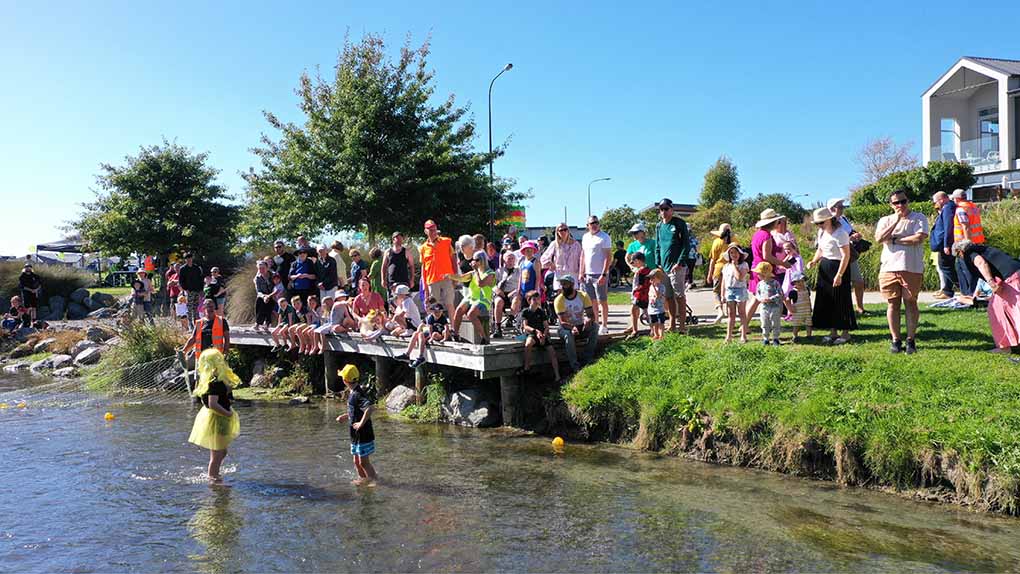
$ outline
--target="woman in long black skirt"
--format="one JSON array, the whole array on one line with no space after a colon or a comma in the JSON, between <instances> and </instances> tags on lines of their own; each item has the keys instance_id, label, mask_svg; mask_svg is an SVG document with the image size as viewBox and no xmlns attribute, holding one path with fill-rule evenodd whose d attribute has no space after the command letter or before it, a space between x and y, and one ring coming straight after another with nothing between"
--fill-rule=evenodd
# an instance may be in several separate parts
<instances>
[{"instance_id":1,"label":"woman in long black skirt","mask_svg":"<svg viewBox=\"0 0 1020 574\"><path fill-rule=\"evenodd\" d=\"M828 329L831 333L823 338L823 343L839 345L850 342L849 330L858 328L853 308L851 281L845 276L850 262L850 243L848 233L843 230L831 211L823 207L814 211L812 220L819 228L817 251L811 261L807 265L808 269L818 264L818 274L812 320L813 327L817 329ZM837 330L842 332L837 338Z\"/></svg>"}]
</instances>

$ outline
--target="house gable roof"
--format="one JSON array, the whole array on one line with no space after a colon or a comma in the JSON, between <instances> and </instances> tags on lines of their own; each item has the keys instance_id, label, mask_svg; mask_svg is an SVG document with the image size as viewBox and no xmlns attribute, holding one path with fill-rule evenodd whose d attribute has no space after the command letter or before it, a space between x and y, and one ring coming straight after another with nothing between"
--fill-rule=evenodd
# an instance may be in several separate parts
<instances>
[{"instance_id":1,"label":"house gable roof","mask_svg":"<svg viewBox=\"0 0 1020 574\"><path fill-rule=\"evenodd\" d=\"M970 57L962 57L946 72L942 75L921 95L925 97L932 95L943 85L961 68L966 68L997 79L1005 79L1013 76L1020 75L1020 61L1016 60Z\"/></svg>"}]
</instances>

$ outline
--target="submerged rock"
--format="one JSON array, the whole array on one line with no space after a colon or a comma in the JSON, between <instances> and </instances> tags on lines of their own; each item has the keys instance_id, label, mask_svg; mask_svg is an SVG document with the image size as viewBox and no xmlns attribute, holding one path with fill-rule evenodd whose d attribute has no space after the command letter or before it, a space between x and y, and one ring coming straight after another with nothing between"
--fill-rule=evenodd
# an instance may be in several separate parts
<instances>
[{"instance_id":1,"label":"submerged rock","mask_svg":"<svg viewBox=\"0 0 1020 574\"><path fill-rule=\"evenodd\" d=\"M78 376L78 369L73 366L69 366L54 370L52 373L53 376L61 378L73 378Z\"/></svg>"},{"instance_id":2,"label":"submerged rock","mask_svg":"<svg viewBox=\"0 0 1020 574\"><path fill-rule=\"evenodd\" d=\"M443 413L449 422L462 426L477 427L487 427L498 426L499 418L493 405L483 398L483 393L478 389L469 389L450 394L443 405Z\"/></svg>"},{"instance_id":3,"label":"submerged rock","mask_svg":"<svg viewBox=\"0 0 1020 574\"><path fill-rule=\"evenodd\" d=\"M29 363L14 363L16 364L6 365L3 368L3 372L6 374L15 374L27 370L31 367Z\"/></svg>"},{"instance_id":4,"label":"submerged rock","mask_svg":"<svg viewBox=\"0 0 1020 574\"><path fill-rule=\"evenodd\" d=\"M299 405L308 404L310 401L309 397L305 396L300 396L290 399L288 405Z\"/></svg>"},{"instance_id":5,"label":"submerged rock","mask_svg":"<svg viewBox=\"0 0 1020 574\"><path fill-rule=\"evenodd\" d=\"M392 390L387 397L386 402L386 407L389 412L397 413L401 412L408 406L415 403L415 391L407 386L399 385Z\"/></svg>"}]
</instances>

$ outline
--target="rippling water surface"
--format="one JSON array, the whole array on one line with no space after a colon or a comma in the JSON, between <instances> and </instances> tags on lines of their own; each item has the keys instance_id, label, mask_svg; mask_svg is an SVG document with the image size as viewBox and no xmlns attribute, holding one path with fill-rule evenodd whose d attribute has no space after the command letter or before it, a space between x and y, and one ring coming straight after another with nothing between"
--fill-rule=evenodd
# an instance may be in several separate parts
<instances>
[{"instance_id":1,"label":"rippling water surface","mask_svg":"<svg viewBox=\"0 0 1020 574\"><path fill-rule=\"evenodd\" d=\"M441 426L407 424L380 416L376 421L378 453L372 458L385 480L377 488L354 488L346 428L333 422L339 405L239 407L243 430L226 461L228 487L211 487L201 479L208 454L186 442L195 411L188 404L163 404L47 406L46 394L32 393L37 380L0 381L0 401L24 396L28 408L0 410L0 572L66 572L521 571L880 571L884 572L1007 571L1020 569L1020 520L910 502L886 495L740 469L704 465L598 445L569 445L564 455L554 455L545 438ZM102 419L108 409L118 416L112 423Z\"/></svg>"}]
</instances>

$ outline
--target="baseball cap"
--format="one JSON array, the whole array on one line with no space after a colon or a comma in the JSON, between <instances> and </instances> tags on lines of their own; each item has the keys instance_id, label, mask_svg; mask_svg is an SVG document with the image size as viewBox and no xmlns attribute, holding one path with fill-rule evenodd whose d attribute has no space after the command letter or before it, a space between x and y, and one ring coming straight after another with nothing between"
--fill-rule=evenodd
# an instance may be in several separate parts
<instances>
[{"instance_id":1,"label":"baseball cap","mask_svg":"<svg viewBox=\"0 0 1020 574\"><path fill-rule=\"evenodd\" d=\"M574 284L576 283L575 278L570 274L566 274L559 278L559 281L562 285L562 283L567 282L573 285Z\"/></svg>"},{"instance_id":2,"label":"baseball cap","mask_svg":"<svg viewBox=\"0 0 1020 574\"><path fill-rule=\"evenodd\" d=\"M953 199L965 199L966 197L966 192L962 189L957 188L959 189L954 190L950 196Z\"/></svg>"},{"instance_id":3,"label":"baseball cap","mask_svg":"<svg viewBox=\"0 0 1020 574\"><path fill-rule=\"evenodd\" d=\"M826 203L826 207L831 211L836 205L841 205L845 206L848 201L844 198L830 198Z\"/></svg>"},{"instance_id":4,"label":"baseball cap","mask_svg":"<svg viewBox=\"0 0 1020 574\"><path fill-rule=\"evenodd\" d=\"M410 295L410 290L408 286L404 284L397 284L394 289L394 295Z\"/></svg>"},{"instance_id":5,"label":"baseball cap","mask_svg":"<svg viewBox=\"0 0 1020 574\"><path fill-rule=\"evenodd\" d=\"M630 229L628 233L630 234L634 234L638 232L646 232L646 226L642 223L635 223Z\"/></svg>"},{"instance_id":6,"label":"baseball cap","mask_svg":"<svg viewBox=\"0 0 1020 574\"><path fill-rule=\"evenodd\" d=\"M424 228L428 229L432 229L437 228L436 224L433 220L429 219L430 220L426 220L424 224Z\"/></svg>"},{"instance_id":7,"label":"baseball cap","mask_svg":"<svg viewBox=\"0 0 1020 574\"><path fill-rule=\"evenodd\" d=\"M656 208L661 210L662 209L670 209L674 207L673 202L668 198L664 198L656 204Z\"/></svg>"}]
</instances>

